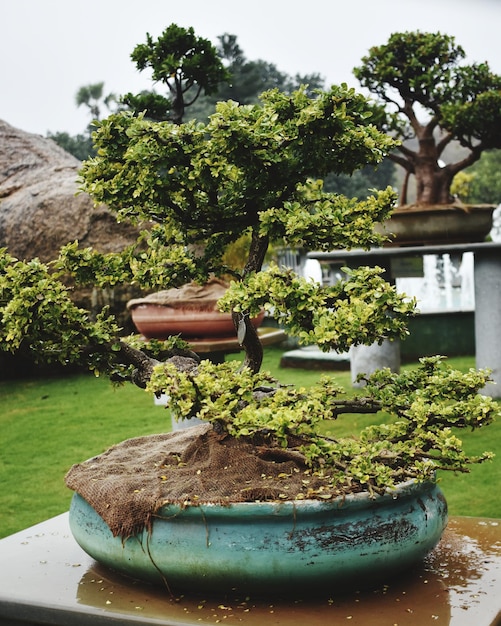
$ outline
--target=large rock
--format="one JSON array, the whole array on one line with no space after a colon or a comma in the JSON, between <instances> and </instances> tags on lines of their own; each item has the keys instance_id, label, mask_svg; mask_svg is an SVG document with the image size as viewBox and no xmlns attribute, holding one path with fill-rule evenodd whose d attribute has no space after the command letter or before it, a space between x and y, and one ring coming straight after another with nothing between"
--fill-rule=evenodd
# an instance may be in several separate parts
<instances>
[{"instance_id":1,"label":"large rock","mask_svg":"<svg viewBox=\"0 0 501 626\"><path fill-rule=\"evenodd\" d=\"M0 247L6 247L9 253L22 260L36 257L45 262L55 259L61 246L78 239L81 246L91 246L102 252L118 251L136 240L137 232L131 225L116 222L111 212L104 206L94 207L92 199L85 193L78 193L78 173L81 163L52 140L17 129L0 120ZM85 308L95 315L104 305L108 305L125 332L133 332L133 326L126 308L127 301L141 293L129 286L110 289L82 288L70 290L71 296L77 305ZM0 353L0 378L30 374L40 371L32 365L30 356L19 354L12 356Z\"/></svg>"},{"instance_id":2,"label":"large rock","mask_svg":"<svg viewBox=\"0 0 501 626\"><path fill-rule=\"evenodd\" d=\"M78 188L77 178L80 162L49 139L19 130L0 120L0 247L6 247L11 254L21 259L39 258L45 262L55 258L60 247L70 241L79 240L82 246L92 246L103 252L119 250L134 240L137 233L130 225L117 223L108 209L103 206L95 208L90 197L84 193L77 194Z\"/></svg>"}]
</instances>

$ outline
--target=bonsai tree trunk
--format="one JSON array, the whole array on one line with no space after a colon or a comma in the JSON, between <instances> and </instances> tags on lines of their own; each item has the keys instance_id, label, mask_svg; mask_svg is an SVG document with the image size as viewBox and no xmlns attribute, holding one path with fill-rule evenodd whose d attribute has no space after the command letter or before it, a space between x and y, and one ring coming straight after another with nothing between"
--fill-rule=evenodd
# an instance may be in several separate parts
<instances>
[{"instance_id":1,"label":"bonsai tree trunk","mask_svg":"<svg viewBox=\"0 0 501 626\"><path fill-rule=\"evenodd\" d=\"M441 167L437 166L436 160L418 157L415 168L416 184L416 200L417 204L435 205L440 204L448 204L454 200L450 193L450 186L453 178L447 166Z\"/></svg>"},{"instance_id":2,"label":"bonsai tree trunk","mask_svg":"<svg viewBox=\"0 0 501 626\"><path fill-rule=\"evenodd\" d=\"M407 204L408 182L410 175L414 174L416 181L416 204L428 205L449 204L453 199L450 194L450 187L454 176L464 165L465 161L451 165L444 165L442 168L440 159L444 149L451 142L451 135L447 134L438 142L435 136L436 124L434 120L423 126L414 114L411 107L407 107L406 110L418 141L418 149L414 150L403 144L398 149L400 154L396 153L390 154L389 158L405 169L405 175L401 192L401 205Z\"/></svg>"},{"instance_id":3,"label":"bonsai tree trunk","mask_svg":"<svg viewBox=\"0 0 501 626\"><path fill-rule=\"evenodd\" d=\"M237 335L241 344L245 351L245 358L241 368L247 367L254 373L259 372L263 358L263 348L256 329L251 322L250 316L248 311L238 312L233 311L232 315ZM251 273L259 272L262 268L269 245L269 237L259 235L259 225L253 229L250 247L247 261L242 274L242 282Z\"/></svg>"},{"instance_id":4,"label":"bonsai tree trunk","mask_svg":"<svg viewBox=\"0 0 501 626\"><path fill-rule=\"evenodd\" d=\"M457 164L440 166L440 151L432 136L427 140L421 137L418 151L413 151L402 146L400 150L405 156L396 154L388 155L390 159L404 168L405 174L401 192L401 204L407 204L408 182L410 175L414 174L416 181L416 204L429 205L447 204L453 201L450 191L452 180L458 169Z\"/></svg>"}]
</instances>

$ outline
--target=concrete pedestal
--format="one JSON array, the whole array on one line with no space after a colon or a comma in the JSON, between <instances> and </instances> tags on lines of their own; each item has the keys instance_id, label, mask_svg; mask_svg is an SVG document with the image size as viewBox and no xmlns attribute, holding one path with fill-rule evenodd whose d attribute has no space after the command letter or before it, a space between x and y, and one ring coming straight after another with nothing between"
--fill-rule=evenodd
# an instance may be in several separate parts
<instances>
[{"instance_id":1,"label":"concrete pedestal","mask_svg":"<svg viewBox=\"0 0 501 626\"><path fill-rule=\"evenodd\" d=\"M343 624L354 626L472 626L495 626L501 624L501 520L453 517L440 543L421 565L396 580L379 580L374 590L337 594L336 590L313 597L272 597L264 598L241 596L184 594L173 598L165 588L150 586L124 578L99 565L81 550L70 534L66 513L0 541L0 626L25 626L39 624L58 626L97 626L135 624L165 626L194 626L200 623L257 626L321 626Z\"/></svg>"},{"instance_id":2,"label":"concrete pedestal","mask_svg":"<svg viewBox=\"0 0 501 626\"><path fill-rule=\"evenodd\" d=\"M400 372L400 343L398 340L394 341L385 340L380 344L373 344L369 346L360 345L352 347L350 351L350 358L351 378L353 387L360 387L364 386L364 382L356 382L357 376L361 374L369 375L378 369L387 368L396 373Z\"/></svg>"}]
</instances>

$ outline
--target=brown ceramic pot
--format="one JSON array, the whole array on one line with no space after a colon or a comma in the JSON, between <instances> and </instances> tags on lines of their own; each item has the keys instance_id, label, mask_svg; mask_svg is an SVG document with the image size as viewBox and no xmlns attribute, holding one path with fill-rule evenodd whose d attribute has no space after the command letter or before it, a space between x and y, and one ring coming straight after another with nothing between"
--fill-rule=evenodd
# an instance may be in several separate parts
<instances>
[{"instance_id":1,"label":"brown ceramic pot","mask_svg":"<svg viewBox=\"0 0 501 626\"><path fill-rule=\"evenodd\" d=\"M480 242L485 240L492 227L492 215L496 205L449 205L425 206L411 205L398 208L386 222L377 225L377 232L390 236L391 240L384 245L391 246L399 246L445 244Z\"/></svg>"},{"instance_id":2,"label":"brown ceramic pot","mask_svg":"<svg viewBox=\"0 0 501 626\"><path fill-rule=\"evenodd\" d=\"M188 339L222 338L237 337L231 314L219 312L217 308L217 301L227 292L228 286L224 281L214 278L204 284L190 283L180 287L154 293L142 298L130 300L127 305L134 324L139 332L148 339L165 339L173 334ZM252 321L256 328L260 325L264 317L264 312Z\"/></svg>"},{"instance_id":3,"label":"brown ceramic pot","mask_svg":"<svg viewBox=\"0 0 501 626\"><path fill-rule=\"evenodd\" d=\"M131 315L135 326L142 335L147 338L165 339L171 335L180 335L184 338L219 338L237 336L231 314L215 311L172 308L168 306L153 304L139 304L131 309ZM259 326L264 316L264 312L252 321L255 327Z\"/></svg>"}]
</instances>

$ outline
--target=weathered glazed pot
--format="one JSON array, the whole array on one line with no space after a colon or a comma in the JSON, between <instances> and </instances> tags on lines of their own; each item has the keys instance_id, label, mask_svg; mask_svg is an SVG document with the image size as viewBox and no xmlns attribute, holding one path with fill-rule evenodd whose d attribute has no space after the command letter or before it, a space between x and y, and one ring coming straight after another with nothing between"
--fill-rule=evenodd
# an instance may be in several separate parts
<instances>
[{"instance_id":1,"label":"weathered glazed pot","mask_svg":"<svg viewBox=\"0 0 501 626\"><path fill-rule=\"evenodd\" d=\"M373 499L362 493L331 501L305 500L301 501L236 503L231 505L163 506L155 517L151 528L125 540L114 536L104 521L80 495L74 494L70 510L70 526L75 539L88 554L106 566L136 579L168 584L171 589L187 589L192 591L235 590L246 592L273 593L286 589L314 590L328 589L334 592L342 588L374 586L419 562L438 542L447 524L447 504L439 488L434 484L409 482L386 494Z\"/></svg>"},{"instance_id":2,"label":"weathered glazed pot","mask_svg":"<svg viewBox=\"0 0 501 626\"><path fill-rule=\"evenodd\" d=\"M447 244L481 242L485 240L492 227L495 205L485 204L486 205L464 206L445 205L429 206L410 205L396 209L389 219L383 223L377 225L377 232L390 236L391 240L386 245L391 246Z\"/></svg>"}]
</instances>

